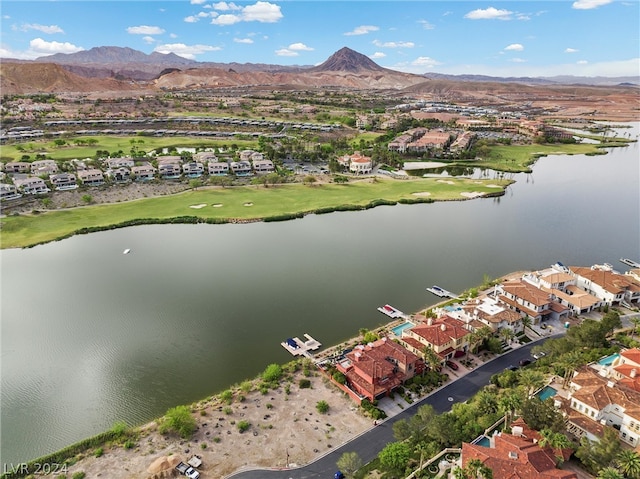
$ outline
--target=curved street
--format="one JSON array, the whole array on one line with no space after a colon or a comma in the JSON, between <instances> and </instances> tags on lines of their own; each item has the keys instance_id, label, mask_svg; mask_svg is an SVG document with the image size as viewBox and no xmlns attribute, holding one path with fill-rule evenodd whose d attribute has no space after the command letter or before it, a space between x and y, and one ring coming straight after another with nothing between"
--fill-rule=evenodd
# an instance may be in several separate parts
<instances>
[{"instance_id":1,"label":"curved street","mask_svg":"<svg viewBox=\"0 0 640 479\"><path fill-rule=\"evenodd\" d=\"M227 476L236 479L314 479L318 478L331 479L337 469L336 462L344 452L356 452L365 464L376 458L379 452L389 443L395 441L393 434L393 425L396 421L409 418L414 415L419 407L426 404L431 404L438 413L448 411L455 402L465 402L484 386L488 384L492 375L502 371L511 365L517 365L521 359L531 359L530 351L532 347L539 344L547 339L559 337L564 333L560 333L533 341L525 345L516 348L483 364L460 378L449 383L395 415L307 465L294 469L270 470L260 469L243 471Z\"/></svg>"}]
</instances>

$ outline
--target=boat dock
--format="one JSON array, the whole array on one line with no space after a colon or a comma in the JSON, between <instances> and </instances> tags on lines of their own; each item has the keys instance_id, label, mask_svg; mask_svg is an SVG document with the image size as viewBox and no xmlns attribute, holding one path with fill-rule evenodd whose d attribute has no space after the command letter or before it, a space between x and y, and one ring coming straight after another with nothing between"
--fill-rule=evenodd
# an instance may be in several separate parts
<instances>
[{"instance_id":1,"label":"boat dock","mask_svg":"<svg viewBox=\"0 0 640 479\"><path fill-rule=\"evenodd\" d=\"M379 307L377 309L378 311L388 316L393 319L396 319L401 318L408 319L406 318L410 317L401 311L393 307L388 304L383 305L385 306Z\"/></svg>"},{"instance_id":2,"label":"boat dock","mask_svg":"<svg viewBox=\"0 0 640 479\"><path fill-rule=\"evenodd\" d=\"M640 268L640 263L637 262L627 258L620 258L620 260L619 261L633 268Z\"/></svg>"},{"instance_id":3,"label":"boat dock","mask_svg":"<svg viewBox=\"0 0 640 479\"><path fill-rule=\"evenodd\" d=\"M297 337L289 338L281 343L282 346L294 356L298 356L302 355L310 358L311 356L310 351L318 350L321 346L321 343L313 338L309 334L305 333L304 336L307 340L303 341Z\"/></svg>"},{"instance_id":4,"label":"boat dock","mask_svg":"<svg viewBox=\"0 0 640 479\"><path fill-rule=\"evenodd\" d=\"M458 298L458 296L453 293L442 288L436 285L433 286L428 288L426 288L426 291L430 292L435 295L441 297L446 297L454 299Z\"/></svg>"}]
</instances>

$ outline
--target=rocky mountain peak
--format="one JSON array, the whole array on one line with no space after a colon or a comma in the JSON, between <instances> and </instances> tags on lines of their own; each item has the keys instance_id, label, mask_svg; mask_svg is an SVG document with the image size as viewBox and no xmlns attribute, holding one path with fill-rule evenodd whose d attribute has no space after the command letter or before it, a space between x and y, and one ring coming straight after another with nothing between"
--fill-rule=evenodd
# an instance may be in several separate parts
<instances>
[{"instance_id":1,"label":"rocky mountain peak","mask_svg":"<svg viewBox=\"0 0 640 479\"><path fill-rule=\"evenodd\" d=\"M309 70L312 72L344 71L348 72L371 71L386 71L366 56L347 47L343 47L332 55L323 63Z\"/></svg>"}]
</instances>

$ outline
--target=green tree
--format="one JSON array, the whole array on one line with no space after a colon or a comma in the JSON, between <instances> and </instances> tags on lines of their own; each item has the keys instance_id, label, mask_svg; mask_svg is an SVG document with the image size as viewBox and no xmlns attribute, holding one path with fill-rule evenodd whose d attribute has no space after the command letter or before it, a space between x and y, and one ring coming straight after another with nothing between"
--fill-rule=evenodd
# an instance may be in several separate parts
<instances>
[{"instance_id":1,"label":"green tree","mask_svg":"<svg viewBox=\"0 0 640 479\"><path fill-rule=\"evenodd\" d=\"M325 400L321 400L317 402L316 407L317 411L322 414L324 414L328 412L330 408L329 404Z\"/></svg>"},{"instance_id":2,"label":"green tree","mask_svg":"<svg viewBox=\"0 0 640 479\"><path fill-rule=\"evenodd\" d=\"M195 178L197 179L192 179L189 181L189 185L191 189L196 190L203 185L203 183L201 179L199 179Z\"/></svg>"},{"instance_id":3,"label":"green tree","mask_svg":"<svg viewBox=\"0 0 640 479\"><path fill-rule=\"evenodd\" d=\"M617 469L613 467L607 467L600 470L597 475L597 479L624 479L624 475Z\"/></svg>"},{"instance_id":4,"label":"green tree","mask_svg":"<svg viewBox=\"0 0 640 479\"><path fill-rule=\"evenodd\" d=\"M356 452L344 452L341 456L336 463L338 469L347 475L351 475L363 466L363 461Z\"/></svg>"},{"instance_id":5,"label":"green tree","mask_svg":"<svg viewBox=\"0 0 640 479\"><path fill-rule=\"evenodd\" d=\"M433 349L426 345L423 349L423 357L426 365L432 370L436 370L442 365L442 360L438 354Z\"/></svg>"},{"instance_id":6,"label":"green tree","mask_svg":"<svg viewBox=\"0 0 640 479\"><path fill-rule=\"evenodd\" d=\"M621 451L616 458L616 462L620 470L627 478L634 479L640 478L640 455L635 451L626 449Z\"/></svg>"},{"instance_id":7,"label":"green tree","mask_svg":"<svg viewBox=\"0 0 640 479\"><path fill-rule=\"evenodd\" d=\"M596 441L591 441L585 437L581 439L580 444L576 450L575 455L590 472L595 473L604 468L614 465L615 461L623 449L618 439L618 434L617 430L611 427L605 427L601 438Z\"/></svg>"},{"instance_id":8,"label":"green tree","mask_svg":"<svg viewBox=\"0 0 640 479\"><path fill-rule=\"evenodd\" d=\"M378 458L382 467L391 472L400 473L404 472L411 454L411 450L408 444L404 442L393 442L388 444L382 449L378 455Z\"/></svg>"},{"instance_id":9,"label":"green tree","mask_svg":"<svg viewBox=\"0 0 640 479\"><path fill-rule=\"evenodd\" d=\"M562 415L554 406L552 401L541 401L538 397L534 396L524 400L520 409L521 416L527 425L533 429L540 431L546 428L554 432L563 432L565 420Z\"/></svg>"},{"instance_id":10,"label":"green tree","mask_svg":"<svg viewBox=\"0 0 640 479\"><path fill-rule=\"evenodd\" d=\"M526 389L527 396L529 396L544 385L546 380L545 376L542 372L535 369L520 369L518 376L518 381L519 385Z\"/></svg>"},{"instance_id":11,"label":"green tree","mask_svg":"<svg viewBox=\"0 0 640 479\"><path fill-rule=\"evenodd\" d=\"M555 432L546 428L540 431L541 437L540 441L538 443L541 448L549 447L553 449L558 463L564 462L564 455L562 451L573 446L572 442L568 439L566 435L560 432Z\"/></svg>"},{"instance_id":12,"label":"green tree","mask_svg":"<svg viewBox=\"0 0 640 479\"><path fill-rule=\"evenodd\" d=\"M182 405L169 409L165 415L160 421L158 428L158 431L162 434L172 431L178 434L183 438L189 438L194 432L196 428L196 421L187 406Z\"/></svg>"},{"instance_id":13,"label":"green tree","mask_svg":"<svg viewBox=\"0 0 640 479\"><path fill-rule=\"evenodd\" d=\"M278 382L281 377L283 372L281 366L277 364L273 363L273 364L268 365L262 375L262 379L266 382Z\"/></svg>"}]
</instances>

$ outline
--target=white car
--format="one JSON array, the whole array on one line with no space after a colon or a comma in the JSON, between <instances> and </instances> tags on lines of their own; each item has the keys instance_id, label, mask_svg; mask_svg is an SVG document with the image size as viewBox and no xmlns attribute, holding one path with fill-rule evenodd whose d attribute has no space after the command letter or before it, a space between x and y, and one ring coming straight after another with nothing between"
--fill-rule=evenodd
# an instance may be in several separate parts
<instances>
[{"instance_id":1,"label":"white car","mask_svg":"<svg viewBox=\"0 0 640 479\"><path fill-rule=\"evenodd\" d=\"M541 351L537 353L532 355L533 358L537 360L545 356L547 354L543 351Z\"/></svg>"},{"instance_id":2,"label":"white car","mask_svg":"<svg viewBox=\"0 0 640 479\"><path fill-rule=\"evenodd\" d=\"M200 474L199 471L198 471L192 467L189 467L185 472L184 474L191 479L198 479L200 478Z\"/></svg>"}]
</instances>

